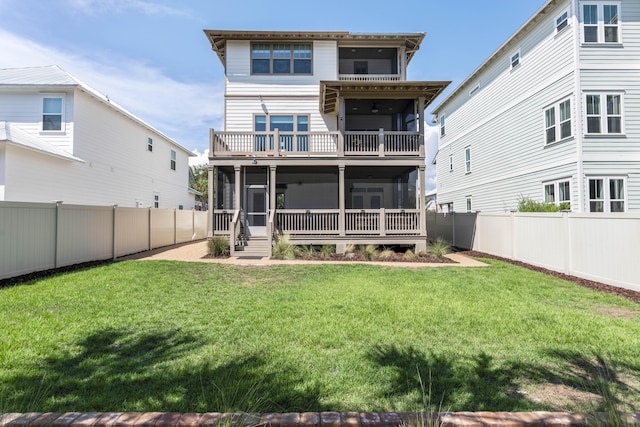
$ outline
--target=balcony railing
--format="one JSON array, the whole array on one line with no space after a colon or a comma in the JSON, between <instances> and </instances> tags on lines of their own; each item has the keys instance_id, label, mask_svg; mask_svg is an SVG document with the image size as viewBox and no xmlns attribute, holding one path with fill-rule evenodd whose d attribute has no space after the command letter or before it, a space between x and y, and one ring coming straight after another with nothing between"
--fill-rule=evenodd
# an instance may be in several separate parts
<instances>
[{"instance_id":1,"label":"balcony railing","mask_svg":"<svg viewBox=\"0 0 640 427\"><path fill-rule=\"evenodd\" d=\"M339 81L354 81L373 82L380 81L378 82L389 81L401 81L401 75L397 74L339 74Z\"/></svg>"},{"instance_id":2,"label":"balcony railing","mask_svg":"<svg viewBox=\"0 0 640 427\"><path fill-rule=\"evenodd\" d=\"M211 130L210 155L218 157L239 156L266 157L271 156L294 156L299 157L330 156L424 156L423 138L418 132L386 131L382 130L377 131L355 132L281 132L277 130L272 132L223 132Z\"/></svg>"}]
</instances>

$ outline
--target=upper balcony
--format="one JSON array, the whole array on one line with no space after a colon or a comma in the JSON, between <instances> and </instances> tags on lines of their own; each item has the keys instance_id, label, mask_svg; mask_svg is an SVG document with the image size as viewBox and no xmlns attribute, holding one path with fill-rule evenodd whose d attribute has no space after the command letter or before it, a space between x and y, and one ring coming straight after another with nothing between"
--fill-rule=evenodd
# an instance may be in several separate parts
<instances>
[{"instance_id":1,"label":"upper balcony","mask_svg":"<svg viewBox=\"0 0 640 427\"><path fill-rule=\"evenodd\" d=\"M400 81L405 80L405 74L402 66L403 62L399 49L395 48L355 47L341 47L339 50L339 74L338 79L341 81L357 81L380 82Z\"/></svg>"},{"instance_id":2,"label":"upper balcony","mask_svg":"<svg viewBox=\"0 0 640 427\"><path fill-rule=\"evenodd\" d=\"M258 158L271 157L339 157L368 156L374 157L403 156L424 157L424 137L417 132L397 131L386 131L382 129L377 131L325 132L280 132L276 130L272 132L241 132L217 131L210 129L210 157L234 157L238 156Z\"/></svg>"}]
</instances>

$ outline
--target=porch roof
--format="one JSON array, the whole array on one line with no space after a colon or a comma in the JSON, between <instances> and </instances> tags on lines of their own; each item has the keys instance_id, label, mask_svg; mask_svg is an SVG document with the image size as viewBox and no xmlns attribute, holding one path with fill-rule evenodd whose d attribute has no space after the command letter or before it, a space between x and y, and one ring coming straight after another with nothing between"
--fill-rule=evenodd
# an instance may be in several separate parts
<instances>
[{"instance_id":1,"label":"porch roof","mask_svg":"<svg viewBox=\"0 0 640 427\"><path fill-rule=\"evenodd\" d=\"M339 97L370 99L390 98L392 99L403 97L416 99L420 97L425 97L425 108L438 97L451 82L449 81L395 81L389 82L335 81L320 81L320 110L324 115L338 112L338 101Z\"/></svg>"},{"instance_id":2,"label":"porch roof","mask_svg":"<svg viewBox=\"0 0 640 427\"><path fill-rule=\"evenodd\" d=\"M347 43L352 42L381 43L386 44L390 43L406 46L407 65L419 48L426 34L422 32L418 33L354 33L342 31L264 31L242 30L203 30L206 36L223 65L226 65L226 41L231 40L276 41L302 41L325 40L334 40Z\"/></svg>"}]
</instances>

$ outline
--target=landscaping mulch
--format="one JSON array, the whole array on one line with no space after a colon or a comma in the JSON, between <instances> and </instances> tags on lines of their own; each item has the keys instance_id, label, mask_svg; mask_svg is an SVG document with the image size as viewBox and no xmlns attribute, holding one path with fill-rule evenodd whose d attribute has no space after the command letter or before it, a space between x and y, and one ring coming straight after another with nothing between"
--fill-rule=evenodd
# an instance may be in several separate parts
<instances>
[{"instance_id":1,"label":"landscaping mulch","mask_svg":"<svg viewBox=\"0 0 640 427\"><path fill-rule=\"evenodd\" d=\"M412 257L405 257L405 253L397 253L384 257L379 257L374 260L367 260L361 253L339 254L333 253L327 256L319 252L317 253L301 255L296 259L319 261L324 261L365 262L369 261L384 262L400 262L423 263L447 263L456 264L456 261L450 259L445 257L439 258L427 255L423 255Z\"/></svg>"},{"instance_id":2,"label":"landscaping mulch","mask_svg":"<svg viewBox=\"0 0 640 427\"><path fill-rule=\"evenodd\" d=\"M531 270L540 272L572 282L584 287L620 296L640 304L640 292L605 284L558 272L541 267L536 266L519 261L509 259L477 251L461 251L460 254L474 258L483 258L499 260Z\"/></svg>"}]
</instances>

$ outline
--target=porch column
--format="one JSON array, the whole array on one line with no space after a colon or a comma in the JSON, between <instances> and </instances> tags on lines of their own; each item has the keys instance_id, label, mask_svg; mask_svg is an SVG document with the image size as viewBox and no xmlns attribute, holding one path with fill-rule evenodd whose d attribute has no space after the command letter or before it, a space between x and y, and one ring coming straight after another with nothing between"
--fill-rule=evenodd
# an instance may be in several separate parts
<instances>
[{"instance_id":1,"label":"porch column","mask_svg":"<svg viewBox=\"0 0 640 427\"><path fill-rule=\"evenodd\" d=\"M425 191L426 179L425 172L426 166L422 164L419 168L419 184L420 189L419 198L420 229L420 236L426 237L427 230L426 229L426 198Z\"/></svg>"},{"instance_id":2,"label":"porch column","mask_svg":"<svg viewBox=\"0 0 640 427\"><path fill-rule=\"evenodd\" d=\"M339 219L338 217L339 235L341 236L345 236L345 219L346 215L345 208L345 165L339 165Z\"/></svg>"},{"instance_id":3,"label":"porch column","mask_svg":"<svg viewBox=\"0 0 640 427\"><path fill-rule=\"evenodd\" d=\"M277 165L270 165L270 169L269 190L269 210L276 210L276 175Z\"/></svg>"},{"instance_id":4,"label":"porch column","mask_svg":"<svg viewBox=\"0 0 640 427\"><path fill-rule=\"evenodd\" d=\"M418 102L418 111L417 111L419 118L418 125L418 129L420 137L419 146L419 154L421 157L425 157L425 141L424 137L425 129L425 120L424 116L425 108L424 109L425 103L425 97L419 97Z\"/></svg>"},{"instance_id":5,"label":"porch column","mask_svg":"<svg viewBox=\"0 0 640 427\"><path fill-rule=\"evenodd\" d=\"M241 165L234 165L235 178L234 203L234 210L240 210L241 208Z\"/></svg>"},{"instance_id":6,"label":"porch column","mask_svg":"<svg viewBox=\"0 0 640 427\"><path fill-rule=\"evenodd\" d=\"M215 182L214 178L216 174L215 175L214 170L215 166L209 165L208 170L208 191L207 210L208 208L207 217L207 237L209 238L213 237L214 230L213 229L214 204Z\"/></svg>"}]
</instances>

